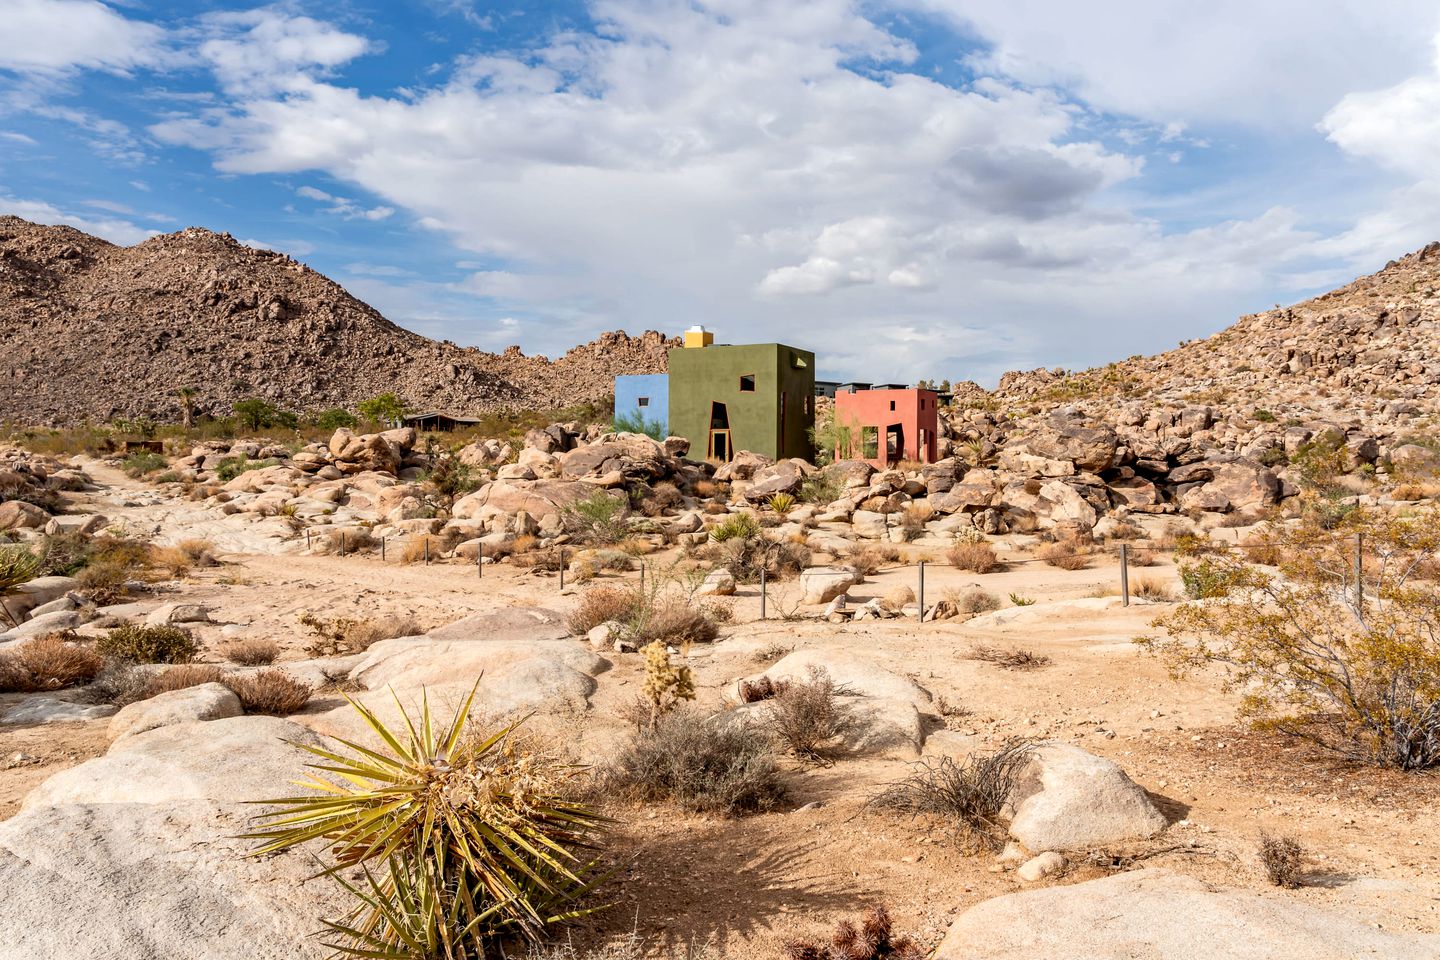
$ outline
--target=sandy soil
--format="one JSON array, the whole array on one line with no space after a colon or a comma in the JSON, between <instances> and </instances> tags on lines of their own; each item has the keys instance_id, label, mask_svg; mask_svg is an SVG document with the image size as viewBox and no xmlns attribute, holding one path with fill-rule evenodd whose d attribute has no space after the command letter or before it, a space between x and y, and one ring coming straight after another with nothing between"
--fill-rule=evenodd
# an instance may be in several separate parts
<instances>
[{"instance_id":1,"label":"sandy soil","mask_svg":"<svg viewBox=\"0 0 1440 960\"><path fill-rule=\"evenodd\" d=\"M764 668L756 652L772 648L842 647L864 653L890 669L909 676L963 713L929 720L994 747L1011 737L1056 738L1113 759L1153 795L1175 824L1152 842L1076 856L1060 883L1077 882L1141 862L1349 912L1386 928L1440 932L1440 854L1434 837L1440 778L1349 766L1293 742L1253 734L1235 722L1235 703L1212 674L1177 682L1133 644L1163 605L1035 616L1027 622L986 630L961 623L760 621L757 590L743 587L723 639L690 654L704 703L718 704L725 685ZM735 957L768 955L788 937L819 932L875 901L889 904L900 928L933 944L956 913L980 900L1022 888L1012 873L998 872L988 855L966 855L942 824L896 818L867 809L866 802L882 785L907 773L905 759L862 758L823 768L788 765L792 801L785 811L733 820L684 814L664 807L621 808L611 856L617 867L613 909L576 936L582 942L633 929L664 944L715 943ZM370 558L295 555L269 537L249 537L225 520L221 567L204 570L147 602L194 601L209 605L218 624L203 631L211 651L233 636L264 635L281 642L287 659L301 659L307 638L295 618L304 611L327 617L410 613L428 628L468 613L521 604L565 610L576 602L576 589L559 590L557 577L488 566L482 580L470 565L407 565ZM105 720L34 728L0 727L0 817L12 815L24 793L46 776L103 751ZM932 566L927 575L927 596L975 583L1003 598L1013 591L1043 602L1115 591L1115 566L1107 561L1070 573L1032 562L982 576ZM217 521L192 504L167 502L114 471L93 471L109 488L82 506L172 539L215 534ZM1261 829L1294 834L1311 850L1309 883L1300 891L1278 892L1264 882L1253 852ZM609 717L639 689L639 657L616 655L581 726ZM1047 667L1016 672L966 656L978 644L1029 650L1051 658ZM859 599L917 579L914 567L880 573L851 594ZM1174 570L1163 563L1141 576L1173 582ZM789 606L783 585L769 603L772 615ZM650 557L652 577L668 560ZM18 698L0 696L0 710Z\"/></svg>"}]
</instances>

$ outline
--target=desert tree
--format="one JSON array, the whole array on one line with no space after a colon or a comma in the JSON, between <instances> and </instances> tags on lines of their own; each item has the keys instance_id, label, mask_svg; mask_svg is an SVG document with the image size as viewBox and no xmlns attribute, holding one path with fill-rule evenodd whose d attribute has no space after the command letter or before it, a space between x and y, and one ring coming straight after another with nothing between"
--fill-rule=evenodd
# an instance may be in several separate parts
<instances>
[{"instance_id":1,"label":"desert tree","mask_svg":"<svg viewBox=\"0 0 1440 960\"><path fill-rule=\"evenodd\" d=\"M1242 713L1266 728L1307 739L1353 759L1410 770L1440 766L1440 586L1435 581L1440 540L1439 514L1433 510L1407 516L1355 510L1349 513L1338 528L1314 516L1271 535L1276 569L1264 570L1227 551L1211 551L1204 559L1227 585L1224 595L1187 603L1153 623L1165 633L1137 641L1163 658L1177 675L1211 663L1225 669L1227 686L1243 693Z\"/></svg>"}]
</instances>

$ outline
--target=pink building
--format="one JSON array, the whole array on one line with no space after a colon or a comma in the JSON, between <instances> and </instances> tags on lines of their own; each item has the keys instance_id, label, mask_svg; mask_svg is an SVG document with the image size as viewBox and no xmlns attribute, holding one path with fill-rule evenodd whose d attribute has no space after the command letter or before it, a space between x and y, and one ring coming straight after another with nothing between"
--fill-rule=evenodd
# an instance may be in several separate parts
<instances>
[{"instance_id":1,"label":"pink building","mask_svg":"<svg viewBox=\"0 0 1440 960\"><path fill-rule=\"evenodd\" d=\"M851 451L835 451L836 457L843 459L864 459L880 469L907 459L929 464L937 459L938 413L938 394L930 389L876 388L836 392L835 399L835 423L851 428L853 438Z\"/></svg>"}]
</instances>

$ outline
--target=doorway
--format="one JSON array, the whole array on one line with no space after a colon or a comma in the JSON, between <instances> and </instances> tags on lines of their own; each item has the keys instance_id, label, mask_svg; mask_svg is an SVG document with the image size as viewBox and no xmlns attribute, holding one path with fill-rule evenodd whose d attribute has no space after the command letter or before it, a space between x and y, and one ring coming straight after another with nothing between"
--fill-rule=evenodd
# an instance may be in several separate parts
<instances>
[{"instance_id":1,"label":"doorway","mask_svg":"<svg viewBox=\"0 0 1440 960\"><path fill-rule=\"evenodd\" d=\"M893 424L886 428L886 450L887 462L893 465L904 458L905 447L903 425L899 424Z\"/></svg>"},{"instance_id":2,"label":"doorway","mask_svg":"<svg viewBox=\"0 0 1440 960\"><path fill-rule=\"evenodd\" d=\"M708 438L707 459L725 462L731 460L732 450L730 427L728 419L728 409L724 403L712 402Z\"/></svg>"}]
</instances>

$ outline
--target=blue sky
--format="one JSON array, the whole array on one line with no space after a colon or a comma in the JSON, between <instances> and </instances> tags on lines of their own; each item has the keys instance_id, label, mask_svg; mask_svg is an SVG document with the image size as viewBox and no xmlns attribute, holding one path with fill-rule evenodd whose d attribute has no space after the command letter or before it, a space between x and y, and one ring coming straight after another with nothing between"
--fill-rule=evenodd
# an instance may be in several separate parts
<instances>
[{"instance_id":1,"label":"blue sky","mask_svg":"<svg viewBox=\"0 0 1440 960\"><path fill-rule=\"evenodd\" d=\"M197 224L296 255L410 329L461 343L556 354L607 329L668 331L705 322L725 341L784 339L818 351L822 375L880 380L975 379L990 385L1004 369L1097 364L1211 333L1245 313L1321 292L1440 236L1440 6L1393 0L1382 17L1360 2L1112 0L1102 6L1045 0L897 0L890 2L715 0L487 4L478 0L250 3L69 0L0 0L0 212L80 227L122 244Z\"/></svg>"}]
</instances>

